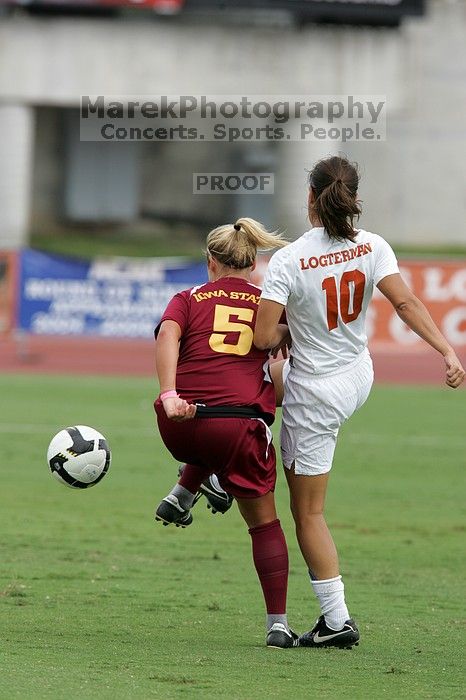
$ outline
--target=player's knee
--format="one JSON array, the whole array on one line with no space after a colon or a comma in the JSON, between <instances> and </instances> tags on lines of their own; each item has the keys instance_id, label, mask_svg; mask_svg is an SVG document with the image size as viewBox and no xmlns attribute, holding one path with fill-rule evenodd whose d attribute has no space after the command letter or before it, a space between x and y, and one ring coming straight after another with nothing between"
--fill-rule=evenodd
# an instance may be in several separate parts
<instances>
[{"instance_id":1,"label":"player's knee","mask_svg":"<svg viewBox=\"0 0 466 700\"><path fill-rule=\"evenodd\" d=\"M323 518L323 507L311 505L303 508L297 508L294 512L292 511L296 526L298 530L307 530L320 522Z\"/></svg>"}]
</instances>

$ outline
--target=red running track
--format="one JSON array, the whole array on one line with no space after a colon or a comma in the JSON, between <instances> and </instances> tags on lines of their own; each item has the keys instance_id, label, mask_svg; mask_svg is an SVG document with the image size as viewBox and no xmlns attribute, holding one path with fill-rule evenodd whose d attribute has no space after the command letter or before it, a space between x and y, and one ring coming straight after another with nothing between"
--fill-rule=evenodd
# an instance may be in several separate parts
<instances>
[{"instance_id":1,"label":"red running track","mask_svg":"<svg viewBox=\"0 0 466 700\"><path fill-rule=\"evenodd\" d=\"M154 343L146 340L124 340L88 338L67 338L52 336L18 336L14 338L0 339L0 372L48 374L152 376L154 372ZM375 375L377 383L418 384L443 384L444 380L443 360L436 352L428 348L414 350L379 344L371 347L375 370ZM462 352L461 360L466 364L466 352Z\"/></svg>"}]
</instances>

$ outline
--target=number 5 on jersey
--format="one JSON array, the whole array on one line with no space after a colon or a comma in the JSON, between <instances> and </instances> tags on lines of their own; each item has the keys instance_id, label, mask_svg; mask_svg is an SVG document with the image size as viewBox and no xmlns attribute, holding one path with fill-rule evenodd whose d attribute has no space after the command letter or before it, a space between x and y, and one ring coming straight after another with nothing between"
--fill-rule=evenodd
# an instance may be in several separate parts
<instances>
[{"instance_id":1,"label":"number 5 on jersey","mask_svg":"<svg viewBox=\"0 0 466 700\"><path fill-rule=\"evenodd\" d=\"M215 306L215 311L213 325L213 332L209 338L209 346L215 352L231 354L243 356L248 354L251 349L253 341L253 331L251 327L240 321L252 322L255 310L241 307L232 307L219 304ZM233 333L237 334L237 341L234 343L225 343L227 335ZM235 320L230 320L232 316L236 317Z\"/></svg>"},{"instance_id":2,"label":"number 5 on jersey","mask_svg":"<svg viewBox=\"0 0 466 700\"><path fill-rule=\"evenodd\" d=\"M325 278L322 283L322 288L326 295L327 309L327 318L328 330L331 331L338 327L339 316L345 325L357 319L362 309L365 284L365 274L358 270L346 271L341 277L339 288L339 296L337 289L337 278L334 276Z\"/></svg>"}]
</instances>

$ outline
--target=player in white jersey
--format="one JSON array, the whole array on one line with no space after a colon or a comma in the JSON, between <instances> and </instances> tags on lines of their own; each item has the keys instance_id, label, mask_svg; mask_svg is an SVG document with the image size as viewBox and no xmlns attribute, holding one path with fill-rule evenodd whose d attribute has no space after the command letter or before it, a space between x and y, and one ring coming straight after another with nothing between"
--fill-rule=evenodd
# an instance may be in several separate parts
<instances>
[{"instance_id":1,"label":"player in white jersey","mask_svg":"<svg viewBox=\"0 0 466 700\"><path fill-rule=\"evenodd\" d=\"M343 158L332 157L316 164L310 175L309 214L312 228L290 245L274 254L269 265L264 282L254 336L254 344L260 348L276 348L287 342L286 329L279 322L285 306L291 342L290 367L285 383L281 437L282 456L291 496L291 507L296 526L297 537L322 613L314 627L300 638L300 646L334 646L349 647L359 642L359 632L347 609L335 545L323 515L326 490L339 428L368 398L373 380L372 363L368 349L365 322L367 309L375 285L388 298L404 322L442 355L445 360L447 385L455 389L464 379L465 373L455 353L434 323L425 307L408 288L400 276L396 258L389 244L378 235L354 228L354 221L361 212L357 196L359 179L356 168Z\"/></svg>"}]
</instances>

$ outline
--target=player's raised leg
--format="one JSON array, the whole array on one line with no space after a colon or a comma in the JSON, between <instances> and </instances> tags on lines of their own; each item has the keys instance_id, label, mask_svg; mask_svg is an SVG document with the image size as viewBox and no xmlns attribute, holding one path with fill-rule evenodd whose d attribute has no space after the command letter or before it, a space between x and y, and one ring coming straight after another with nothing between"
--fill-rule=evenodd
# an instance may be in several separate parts
<instances>
[{"instance_id":1,"label":"player's raised leg","mask_svg":"<svg viewBox=\"0 0 466 700\"><path fill-rule=\"evenodd\" d=\"M180 478L178 483L196 494L193 504L203 495L207 501L207 507L212 510L213 515L218 512L224 514L231 508L234 498L222 488L216 475L212 474L205 476L206 472L201 470L193 465L187 464L179 466L179 474Z\"/></svg>"},{"instance_id":2,"label":"player's raised leg","mask_svg":"<svg viewBox=\"0 0 466 700\"><path fill-rule=\"evenodd\" d=\"M169 506L160 504L162 514L173 518L168 522L159 516L158 520L163 520L165 525L179 521L180 516L185 519L184 523L177 523L185 527L192 523L193 518L186 515L186 510L191 509L202 494L206 499L208 506L214 514L219 513L224 514L230 509L233 503L234 498L222 488L215 473L210 474L197 465L187 464L180 467L178 473L180 478L178 482L164 501L168 500ZM284 360L279 360L270 365L270 373L274 386L277 406L281 406L284 392L284 382L289 371L289 362ZM179 502L171 501L179 496Z\"/></svg>"}]
</instances>

